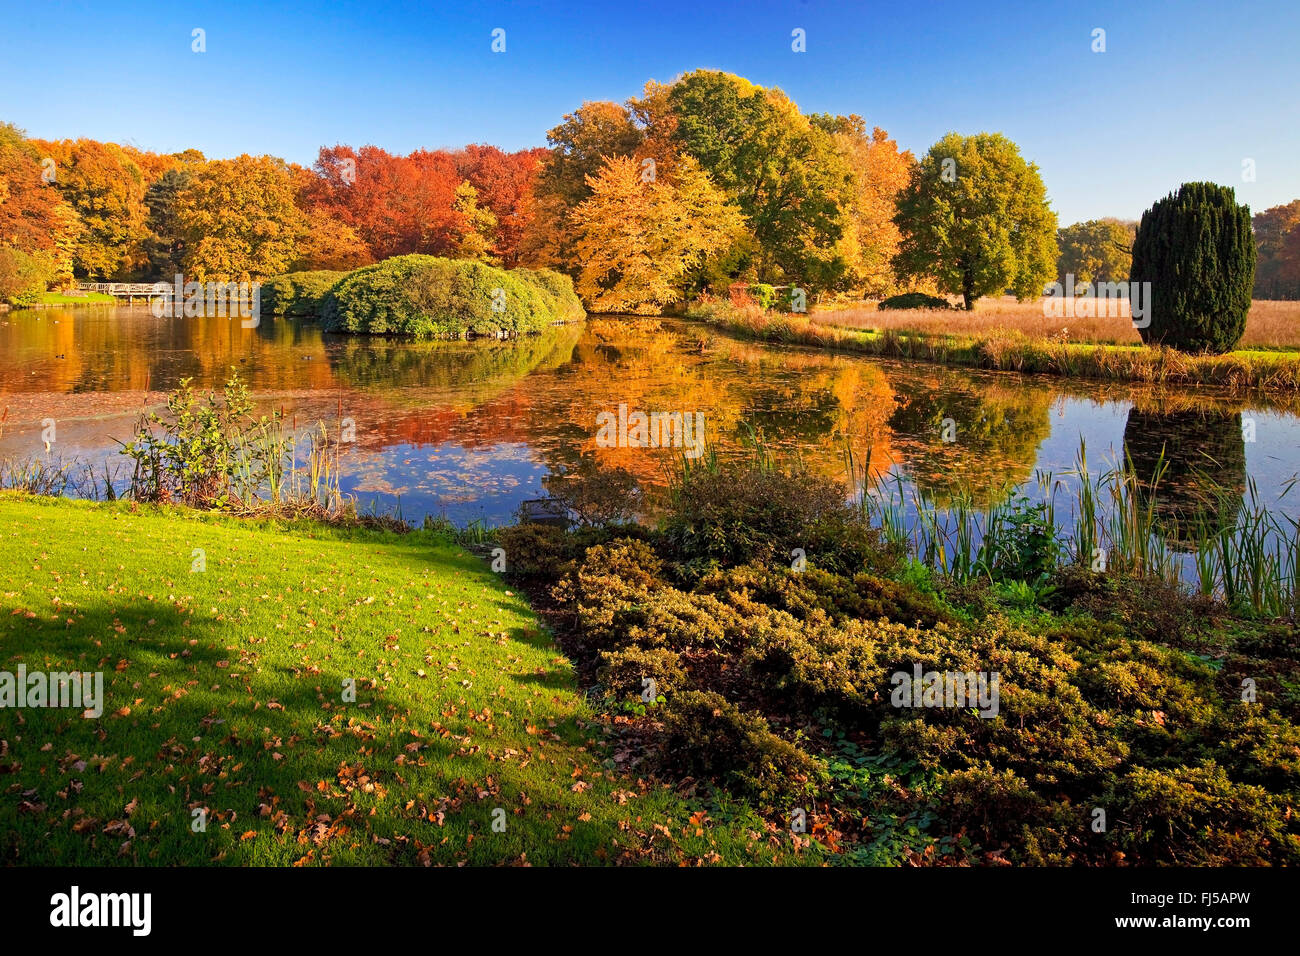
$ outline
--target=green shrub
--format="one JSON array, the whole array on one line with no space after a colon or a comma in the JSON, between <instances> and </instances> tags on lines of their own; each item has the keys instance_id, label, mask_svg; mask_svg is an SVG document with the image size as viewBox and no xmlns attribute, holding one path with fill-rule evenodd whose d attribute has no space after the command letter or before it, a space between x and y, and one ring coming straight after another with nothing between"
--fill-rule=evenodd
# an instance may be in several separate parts
<instances>
[{"instance_id":1,"label":"green shrub","mask_svg":"<svg viewBox=\"0 0 1300 956\"><path fill-rule=\"evenodd\" d=\"M425 338L459 338L469 336L538 334L557 317L558 301L534 279L526 280L517 275L476 261L444 259L425 255L404 255L353 271L327 293L322 310L322 326L328 331L377 334L399 334Z\"/></svg>"},{"instance_id":2,"label":"green shrub","mask_svg":"<svg viewBox=\"0 0 1300 956\"><path fill-rule=\"evenodd\" d=\"M749 294L753 297L758 306L765 310L771 309L776 299L776 290L773 286L763 283L756 283L750 285L748 289Z\"/></svg>"},{"instance_id":3,"label":"green shrub","mask_svg":"<svg viewBox=\"0 0 1300 956\"><path fill-rule=\"evenodd\" d=\"M631 647L601 652L598 676L608 693L621 700L640 699L646 689L645 680L653 680L657 695L670 695L685 684L686 676L677 653L667 649L646 649Z\"/></svg>"},{"instance_id":4,"label":"green shrub","mask_svg":"<svg viewBox=\"0 0 1300 956\"><path fill-rule=\"evenodd\" d=\"M1183 646L1195 644L1204 628L1213 622L1214 604L1207 596L1188 596L1176 585L1156 577L1135 578L1118 574L1099 573L1077 564L1066 564L1057 569L1051 577L1052 588L1046 604L1054 611L1089 615L1097 620L1117 623L1129 633L1144 640Z\"/></svg>"},{"instance_id":5,"label":"green shrub","mask_svg":"<svg viewBox=\"0 0 1300 956\"><path fill-rule=\"evenodd\" d=\"M57 264L52 257L45 253L30 254L13 247L0 245L0 302L20 307L35 303L58 272Z\"/></svg>"},{"instance_id":6,"label":"green shrub","mask_svg":"<svg viewBox=\"0 0 1300 956\"><path fill-rule=\"evenodd\" d=\"M544 292L554 300L553 316L555 320L568 322L582 320L586 314L569 276L554 270L543 268L538 269L518 268L511 271L510 274Z\"/></svg>"},{"instance_id":7,"label":"green shrub","mask_svg":"<svg viewBox=\"0 0 1300 956\"><path fill-rule=\"evenodd\" d=\"M1210 761L1198 767L1182 767L1166 770L1137 767L1114 784L1098 804L1106 809L1111 834L1131 862L1189 865L1244 866L1300 862L1300 838L1294 813L1288 819L1277 799L1258 786L1231 782L1223 768Z\"/></svg>"},{"instance_id":8,"label":"green shrub","mask_svg":"<svg viewBox=\"0 0 1300 956\"><path fill-rule=\"evenodd\" d=\"M764 717L742 711L717 693L684 691L671 698L664 714L664 738L661 759L665 767L687 775L709 778L726 787L771 803L798 800L815 792L825 779L825 770L816 760L773 733Z\"/></svg>"},{"instance_id":9,"label":"green shrub","mask_svg":"<svg viewBox=\"0 0 1300 956\"><path fill-rule=\"evenodd\" d=\"M563 529L555 526L536 523L522 523L498 529L498 543L505 551L507 573L525 576L558 576L572 557L568 552L568 537Z\"/></svg>"},{"instance_id":10,"label":"green shrub","mask_svg":"<svg viewBox=\"0 0 1300 956\"><path fill-rule=\"evenodd\" d=\"M256 419L253 414L254 405L237 373L233 371L220 396L210 391L205 397L195 393L188 378L181 378L178 388L167 396L167 415L142 411L135 425L135 436L120 449L134 464L130 487L133 499L154 502L178 502L194 507L219 509L249 502L265 484L279 488L291 442L282 435L282 410Z\"/></svg>"},{"instance_id":11,"label":"green shrub","mask_svg":"<svg viewBox=\"0 0 1300 956\"><path fill-rule=\"evenodd\" d=\"M851 577L811 567L801 572L779 567L774 569L758 565L747 565L733 569L714 571L700 580L698 589L713 593L746 590L754 600L791 613L805 619L818 609L835 621L856 618L871 620L883 619L913 625L932 626L941 621L951 621L952 617L933 597L911 586L867 573L859 573Z\"/></svg>"},{"instance_id":12,"label":"green shrub","mask_svg":"<svg viewBox=\"0 0 1300 956\"><path fill-rule=\"evenodd\" d=\"M845 489L833 482L803 471L781 472L741 462L724 462L685 471L672 489L672 500L660 527L666 553L671 553L688 576L707 572L713 566L729 567L754 562L778 562L789 566L795 548L803 551L808 561L832 570L887 570L898 566L902 549L886 545L880 535L859 513L845 504Z\"/></svg>"},{"instance_id":13,"label":"green shrub","mask_svg":"<svg viewBox=\"0 0 1300 956\"><path fill-rule=\"evenodd\" d=\"M1235 348L1243 333L1251 301L1257 253L1249 208L1236 202L1233 189L1210 183L1184 183L1178 191L1160 200L1142 215L1134 242L1130 282L1150 283L1149 324L1139 330L1144 342L1191 352L1225 353Z\"/></svg>"},{"instance_id":14,"label":"green shrub","mask_svg":"<svg viewBox=\"0 0 1300 956\"><path fill-rule=\"evenodd\" d=\"M886 298L877 305L879 310L923 309L946 310L952 308L946 299L919 292L909 292Z\"/></svg>"},{"instance_id":15,"label":"green shrub","mask_svg":"<svg viewBox=\"0 0 1300 956\"><path fill-rule=\"evenodd\" d=\"M316 270L288 273L265 280L261 286L261 308L266 314L293 317L315 317L321 314L325 297L331 288L350 273L341 271Z\"/></svg>"},{"instance_id":16,"label":"green shrub","mask_svg":"<svg viewBox=\"0 0 1300 956\"><path fill-rule=\"evenodd\" d=\"M1009 770L998 771L986 762L970 769L943 774L938 777L946 820L954 828L968 830L976 841L989 848L1003 842L1019 843L1025 828L1041 821L1048 806L1048 801L1030 787L1026 781Z\"/></svg>"}]
</instances>

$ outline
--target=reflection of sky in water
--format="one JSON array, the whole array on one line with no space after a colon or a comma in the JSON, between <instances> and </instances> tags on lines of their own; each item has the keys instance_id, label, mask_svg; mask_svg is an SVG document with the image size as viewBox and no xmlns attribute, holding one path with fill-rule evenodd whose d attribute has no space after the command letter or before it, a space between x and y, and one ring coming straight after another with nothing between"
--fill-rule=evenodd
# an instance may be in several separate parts
<instances>
[{"instance_id":1,"label":"reflection of sky in water","mask_svg":"<svg viewBox=\"0 0 1300 956\"><path fill-rule=\"evenodd\" d=\"M374 505L380 509L400 505L401 513L409 520L418 520L424 516L445 517L461 526L477 520L489 525L508 523L522 500L545 496L542 480L549 470L527 443L507 443L466 448L449 441L427 446L399 445L352 470L341 482L343 492L354 496L360 509L367 512Z\"/></svg>"},{"instance_id":2,"label":"reflection of sky in water","mask_svg":"<svg viewBox=\"0 0 1300 956\"><path fill-rule=\"evenodd\" d=\"M444 516L461 525L478 519L493 525L511 520L521 500L544 495L543 477L594 453L595 415L624 401L641 410L704 410L709 437L725 453L740 453L747 423L780 448L799 450L812 468L831 478L844 479L844 446L874 446L876 468L941 493L959 482L1016 482L1031 499L1039 499L1036 471L1067 480L1083 438L1094 475L1119 461L1129 420L1157 429L1166 398L1148 388L978 372L755 345L670 322L647 333L630 324L593 318L583 329L521 344L413 343L325 336L312 327L276 321L254 331L188 320L155 320L144 310L48 310L40 320L14 312L0 326L0 414L9 413L0 435L0 458L44 457L41 419L58 421L54 457L111 466L124 480L130 463L116 453L142 407L156 407L181 376L193 376L202 389L219 384L232 366L239 368L264 411L282 407L302 437L318 419L333 426L339 414L356 417L358 442L343 450L341 484L363 510L400 511L407 520ZM1300 469L1300 417L1261 404L1183 390L1165 394L1179 408L1207 406L1231 433L1238 410L1255 424L1255 441L1244 445L1245 472L1256 481L1262 503L1300 517L1300 490L1279 500L1284 484ZM661 486L673 451L624 449L600 454L601 464L629 467L647 484ZM939 420L950 414L958 419L959 443L947 447L935 437Z\"/></svg>"}]
</instances>

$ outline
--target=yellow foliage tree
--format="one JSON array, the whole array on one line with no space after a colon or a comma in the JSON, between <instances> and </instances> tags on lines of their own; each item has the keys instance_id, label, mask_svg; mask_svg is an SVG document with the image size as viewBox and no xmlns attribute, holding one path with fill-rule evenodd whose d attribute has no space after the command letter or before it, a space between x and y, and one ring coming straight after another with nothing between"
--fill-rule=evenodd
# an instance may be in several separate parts
<instances>
[{"instance_id":1,"label":"yellow foliage tree","mask_svg":"<svg viewBox=\"0 0 1300 956\"><path fill-rule=\"evenodd\" d=\"M235 159L210 161L199 168L177 199L176 218L185 243L184 266L191 279L226 281L252 279L284 273L295 259L309 228L305 216L294 203L294 183L289 169L283 161L269 156L253 157L246 154Z\"/></svg>"},{"instance_id":2,"label":"yellow foliage tree","mask_svg":"<svg viewBox=\"0 0 1300 956\"><path fill-rule=\"evenodd\" d=\"M691 157L679 158L671 177L647 174L647 169L631 157L609 159L595 176L586 177L592 194L572 213L581 268L576 289L594 312L656 312L682 297L684 281L692 269L729 250L743 231L743 217Z\"/></svg>"},{"instance_id":3,"label":"yellow foliage tree","mask_svg":"<svg viewBox=\"0 0 1300 956\"><path fill-rule=\"evenodd\" d=\"M915 160L910 151L899 151L897 143L877 126L868 137L861 117L852 116L840 120L840 128L833 134L837 149L847 160L853 175L852 199L849 211L849 220L838 248L851 267L846 279L848 285L868 297L889 295L898 290L898 283L890 263L901 243L901 232L893 221L899 192L908 182Z\"/></svg>"}]
</instances>

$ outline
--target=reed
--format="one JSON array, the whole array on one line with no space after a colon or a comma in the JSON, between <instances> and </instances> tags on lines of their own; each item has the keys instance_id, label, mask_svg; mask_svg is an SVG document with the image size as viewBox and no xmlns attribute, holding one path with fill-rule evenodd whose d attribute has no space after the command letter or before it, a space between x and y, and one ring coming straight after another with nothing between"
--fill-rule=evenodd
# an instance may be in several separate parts
<instances>
[{"instance_id":1,"label":"reed","mask_svg":"<svg viewBox=\"0 0 1300 956\"><path fill-rule=\"evenodd\" d=\"M1033 336L1016 329L995 328L977 333L894 327L855 329L831 324L823 317L813 318L764 312L756 307L738 307L716 300L693 305L686 314L725 332L762 341L811 346L883 357L916 360L1001 371L1171 385L1211 385L1234 391L1275 391L1289 394L1300 393L1300 351L1238 351L1223 355L1184 354L1172 349L1141 346L1081 343Z\"/></svg>"},{"instance_id":2,"label":"reed","mask_svg":"<svg viewBox=\"0 0 1300 956\"><path fill-rule=\"evenodd\" d=\"M980 510L968 494L960 492L941 508L898 475L884 476L871 472L871 448L861 457L846 449L845 466L859 512L892 543L904 544L918 561L962 584L977 579L1024 580L1026 567L1074 564L1099 572L1179 583L1224 602L1234 611L1256 617L1296 620L1300 595L1300 521L1265 506L1253 479L1239 500L1222 488L1209 491L1231 519L1216 524L1198 518L1185 527L1160 514L1157 503L1169 467L1162 451L1151 475L1138 475L1131 458L1096 473L1089 466L1086 442L1081 441L1072 470L1059 476L1039 471L1037 478L1041 501L1035 504L1012 492ZM1025 555L1026 527L1036 531L1038 555ZM1292 478L1282 489L1281 498L1291 494L1300 479Z\"/></svg>"}]
</instances>

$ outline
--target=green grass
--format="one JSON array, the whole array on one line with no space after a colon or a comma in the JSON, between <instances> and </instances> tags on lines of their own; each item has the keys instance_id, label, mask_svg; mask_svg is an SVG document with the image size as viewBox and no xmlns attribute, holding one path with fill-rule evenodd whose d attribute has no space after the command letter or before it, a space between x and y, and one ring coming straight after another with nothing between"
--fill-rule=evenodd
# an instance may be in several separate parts
<instances>
[{"instance_id":1,"label":"green grass","mask_svg":"<svg viewBox=\"0 0 1300 956\"><path fill-rule=\"evenodd\" d=\"M89 292L76 295L71 295L55 292L46 292L39 295L36 300L36 304L47 305L109 304L117 303L117 297L103 293Z\"/></svg>"},{"instance_id":2,"label":"green grass","mask_svg":"<svg viewBox=\"0 0 1300 956\"><path fill-rule=\"evenodd\" d=\"M60 709L0 709L0 860L21 864L544 864L815 862L792 851L791 837L742 808L694 803L622 769L628 759L577 694L572 669L522 598L474 556L430 532L407 534L237 520L175 509L92 503L0 494L0 604L0 670L103 671L106 702L99 720ZM208 808L206 832L192 831L192 810ZM356 703L341 702L343 680L356 680ZM493 809L505 809L506 832L493 832ZM191 571L195 548L205 552L206 571Z\"/></svg>"}]
</instances>

